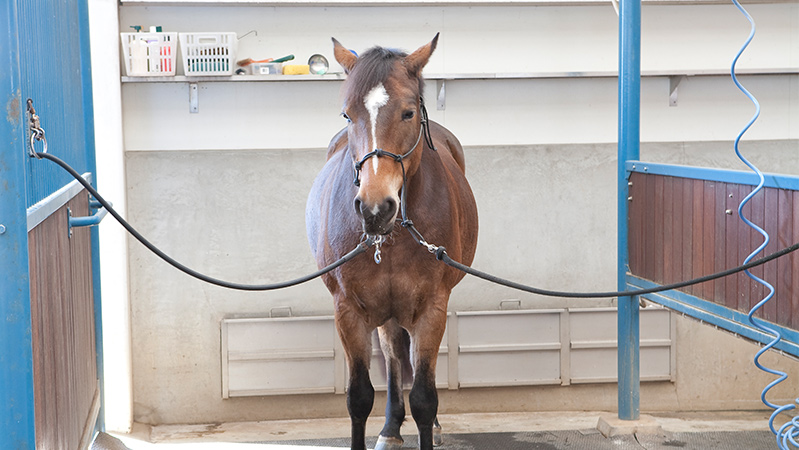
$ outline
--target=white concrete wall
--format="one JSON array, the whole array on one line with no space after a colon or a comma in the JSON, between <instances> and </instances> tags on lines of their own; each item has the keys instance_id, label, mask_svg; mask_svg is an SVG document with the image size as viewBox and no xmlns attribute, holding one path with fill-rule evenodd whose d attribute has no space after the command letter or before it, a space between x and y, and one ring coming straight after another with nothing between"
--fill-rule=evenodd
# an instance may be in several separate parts
<instances>
[{"instance_id":1,"label":"white concrete wall","mask_svg":"<svg viewBox=\"0 0 799 450\"><path fill-rule=\"evenodd\" d=\"M426 70L426 74L580 72L611 71L617 70L617 17L610 5L587 7L435 7L289 8L259 7L193 8L181 7L121 8L121 30L132 24L161 24L165 30L257 32L239 40L239 59L276 57L291 53L303 64L312 53L323 53L340 72L332 57L331 35L358 52L376 44L413 50L441 31L441 41ZM125 134L127 150L317 148L342 126L337 82L201 84L199 115L187 115L188 86L184 84L126 85L125 126L141 132ZM568 79L447 82L447 110L431 112L431 117L454 130L465 145L526 145L531 144L616 142L616 79ZM642 71L693 72L709 70L725 71L749 31L734 6L713 6L649 6L644 8ZM752 108L725 77L692 77L679 86L679 107L668 107L669 80L665 77L644 80L642 88L642 141L654 142L725 140L739 129ZM756 39L737 65L742 69L799 68L798 38L791 26L799 14L799 5L750 5L760 30ZM761 120L748 136L752 139L796 139L799 130L790 127L796 96L796 76L742 78L766 106ZM215 133L196 133L195 129L213 124ZM427 98L435 98L435 83L428 83Z\"/></svg>"},{"instance_id":2,"label":"white concrete wall","mask_svg":"<svg viewBox=\"0 0 799 450\"><path fill-rule=\"evenodd\" d=\"M324 146L341 126L338 81L200 83L200 114L190 114L186 83L125 83L121 90L130 221L163 250L191 266L215 276L241 282L271 282L293 277L315 269L304 236L304 203L313 178L324 162ZM616 88L615 78L559 78L545 79L447 81L447 109L434 109L436 82L427 83L431 117L449 127L466 146L467 172L478 202L481 232L474 267L547 288L574 290L612 290L615 286ZM359 52L374 43L412 50L442 31L440 45L427 69L428 74L616 71L617 64L617 16L610 5L546 7L120 7L120 27L162 25L168 31L259 31L240 40L239 57L265 58L294 53L302 63L312 53L331 55L330 35ZM160 262L136 242L130 242L130 261L135 419L147 423L207 422L347 414L339 396L280 397L221 400L219 322L222 317L268 315L272 309L289 306L296 315L330 314L332 302L320 281L271 293L246 293L224 290L195 281ZM731 142L753 109L724 76L689 78L680 85L678 107L668 107L668 77L646 78L642 85L642 157L662 162L695 163L717 167L742 168L732 155ZM701 6L645 6L644 11L643 71L684 72L725 70L749 30L733 6ZM761 377L755 376L745 390L733 379L718 377L718 344L737 346L728 366L745 374L751 346L687 322L678 338L678 382L649 385L641 396L644 409L758 408ZM766 170L799 174L797 111L799 96L797 75L741 77L764 105L762 118L747 136L743 150ZM529 388L521 397L506 389L492 403L490 391L477 389L448 393L449 410L499 409L615 408L615 387L582 386L566 388ZM739 64L744 69L782 69L799 67L799 4L750 5L759 27L756 40ZM538 298L467 278L453 293L451 310L498 309L500 300L519 299L524 307L609 305L610 300L596 302ZM693 383L698 371L707 383Z\"/></svg>"},{"instance_id":3,"label":"white concrete wall","mask_svg":"<svg viewBox=\"0 0 799 450\"><path fill-rule=\"evenodd\" d=\"M131 428L133 418L132 405L132 370L130 308L128 282L127 232L110 218L99 226L100 241L102 316L103 329L104 391L104 404L105 424L108 430L128 432ZM108 62L119 60L119 44L115 38L118 34L118 2L114 0L89 0L93 92L94 100L96 161L98 170L97 183L98 190L113 203L115 207L122 215L126 215L126 191L122 126L122 106L119 65Z\"/></svg>"}]
</instances>

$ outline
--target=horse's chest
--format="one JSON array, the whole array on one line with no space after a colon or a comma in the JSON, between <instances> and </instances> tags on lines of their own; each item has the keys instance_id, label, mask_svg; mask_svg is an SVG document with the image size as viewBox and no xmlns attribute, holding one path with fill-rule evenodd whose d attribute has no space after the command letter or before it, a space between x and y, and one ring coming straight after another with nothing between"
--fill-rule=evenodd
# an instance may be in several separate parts
<instances>
[{"instance_id":1,"label":"horse's chest","mask_svg":"<svg viewBox=\"0 0 799 450\"><path fill-rule=\"evenodd\" d=\"M384 260L375 270L356 278L344 280L344 294L335 301L346 303L347 309L356 311L375 327L390 319L397 319L401 324L413 321L421 312L441 299L439 293L441 282L439 272L428 267L404 266L400 264L389 264Z\"/></svg>"}]
</instances>

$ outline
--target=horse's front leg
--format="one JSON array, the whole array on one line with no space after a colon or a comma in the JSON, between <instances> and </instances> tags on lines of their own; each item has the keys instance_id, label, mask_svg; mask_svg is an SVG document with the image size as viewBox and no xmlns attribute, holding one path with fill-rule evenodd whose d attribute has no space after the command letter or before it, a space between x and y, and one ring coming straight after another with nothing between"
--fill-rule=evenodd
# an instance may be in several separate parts
<instances>
[{"instance_id":1,"label":"horse's front leg","mask_svg":"<svg viewBox=\"0 0 799 450\"><path fill-rule=\"evenodd\" d=\"M414 371L414 380L409 398L412 415L418 427L420 450L432 450L434 445L433 429L437 422L438 397L435 382L435 372L439 348L444 332L446 324L446 306L442 309L432 308L418 320L411 331L412 360ZM440 436L436 439L440 442Z\"/></svg>"},{"instance_id":2,"label":"horse's front leg","mask_svg":"<svg viewBox=\"0 0 799 450\"><path fill-rule=\"evenodd\" d=\"M337 308L336 317L336 326L346 354L349 371L349 378L347 396L347 405L351 421L351 450L366 450L365 437L366 421L372 409L374 400L374 389L369 376L369 371L371 356L371 331L367 327L365 323L357 314L349 313L343 308Z\"/></svg>"},{"instance_id":3,"label":"horse's front leg","mask_svg":"<svg viewBox=\"0 0 799 450\"><path fill-rule=\"evenodd\" d=\"M403 363L408 357L408 345L405 332L395 320L391 320L378 328L381 346L386 363L387 387L386 422L380 434L375 450L393 450L402 448L403 440L400 433L401 426L405 419L405 408L403 394L403 384L402 379Z\"/></svg>"}]
</instances>

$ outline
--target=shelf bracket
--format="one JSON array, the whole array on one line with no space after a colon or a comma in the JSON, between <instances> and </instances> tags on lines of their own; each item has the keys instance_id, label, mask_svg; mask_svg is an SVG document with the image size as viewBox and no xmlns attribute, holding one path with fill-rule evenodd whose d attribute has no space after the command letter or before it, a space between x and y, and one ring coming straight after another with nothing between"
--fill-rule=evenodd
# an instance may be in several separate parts
<instances>
[{"instance_id":1,"label":"shelf bracket","mask_svg":"<svg viewBox=\"0 0 799 450\"><path fill-rule=\"evenodd\" d=\"M436 81L437 91L437 100L436 107L437 105L437 110L441 111L445 110L446 106L446 89L445 91L446 86L444 78Z\"/></svg>"},{"instance_id":2,"label":"shelf bracket","mask_svg":"<svg viewBox=\"0 0 799 450\"><path fill-rule=\"evenodd\" d=\"M199 90L198 83L194 82L189 84L189 107L190 113L199 113Z\"/></svg>"},{"instance_id":3,"label":"shelf bracket","mask_svg":"<svg viewBox=\"0 0 799 450\"><path fill-rule=\"evenodd\" d=\"M670 83L669 92L669 106L672 107L677 106L678 94L678 89L680 84L683 80L688 78L684 75L669 76L669 85Z\"/></svg>"}]
</instances>

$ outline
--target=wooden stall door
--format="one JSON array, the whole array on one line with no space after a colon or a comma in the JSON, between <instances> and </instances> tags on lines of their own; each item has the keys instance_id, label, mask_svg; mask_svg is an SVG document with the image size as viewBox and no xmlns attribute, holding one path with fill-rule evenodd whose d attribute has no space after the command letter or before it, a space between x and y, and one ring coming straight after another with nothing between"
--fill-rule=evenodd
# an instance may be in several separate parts
<instances>
[{"instance_id":1,"label":"wooden stall door","mask_svg":"<svg viewBox=\"0 0 799 450\"><path fill-rule=\"evenodd\" d=\"M740 265L750 252L764 242L763 237L743 223L737 215L738 204L754 189L751 185L640 173L631 173L630 233L629 246L631 274L658 284L668 284L718 272ZM772 187L766 187L744 207L744 215L763 228L771 237L769 244L757 257L762 257L799 242L799 191ZM765 280L775 288L775 298L756 313L757 317L790 329L799 329L799 255L792 254L750 270L753 274ZM765 297L767 290L742 273L683 288L683 292L745 314Z\"/></svg>"},{"instance_id":2,"label":"wooden stall door","mask_svg":"<svg viewBox=\"0 0 799 450\"><path fill-rule=\"evenodd\" d=\"M88 196L85 190L29 232L29 252L31 304L36 449L83 449L87 447L93 434L100 406L100 392L96 359L94 305L92 282L91 242L89 227L73 228L70 236L68 221L68 210L75 216L89 216Z\"/></svg>"}]
</instances>

